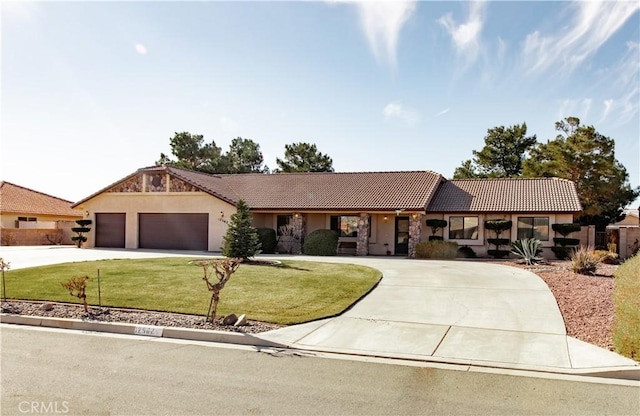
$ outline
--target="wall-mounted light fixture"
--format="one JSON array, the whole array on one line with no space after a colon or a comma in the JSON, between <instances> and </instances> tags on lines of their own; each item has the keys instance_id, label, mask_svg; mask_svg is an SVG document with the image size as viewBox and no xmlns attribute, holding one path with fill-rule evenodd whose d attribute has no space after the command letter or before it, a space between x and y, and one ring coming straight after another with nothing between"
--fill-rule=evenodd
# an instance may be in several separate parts
<instances>
[{"instance_id":1,"label":"wall-mounted light fixture","mask_svg":"<svg viewBox=\"0 0 640 416\"><path fill-rule=\"evenodd\" d=\"M296 212L294 215L295 218L298 218L299 216L298 212L297 214Z\"/></svg>"},{"instance_id":2,"label":"wall-mounted light fixture","mask_svg":"<svg viewBox=\"0 0 640 416\"><path fill-rule=\"evenodd\" d=\"M220 218L224 218L224 214L225 215L223 211L220 211Z\"/></svg>"},{"instance_id":3,"label":"wall-mounted light fixture","mask_svg":"<svg viewBox=\"0 0 640 416\"><path fill-rule=\"evenodd\" d=\"M85 214L86 217L89 217L90 214L89 211L86 211Z\"/></svg>"},{"instance_id":4,"label":"wall-mounted light fixture","mask_svg":"<svg viewBox=\"0 0 640 416\"><path fill-rule=\"evenodd\" d=\"M413 213L412 216L413 219L415 220L418 216L418 214L417 213Z\"/></svg>"},{"instance_id":5,"label":"wall-mounted light fixture","mask_svg":"<svg viewBox=\"0 0 640 416\"><path fill-rule=\"evenodd\" d=\"M384 222L387 222L388 221L388 217L386 214L383 218Z\"/></svg>"},{"instance_id":6,"label":"wall-mounted light fixture","mask_svg":"<svg viewBox=\"0 0 640 416\"><path fill-rule=\"evenodd\" d=\"M395 210L396 216L399 216L401 212L405 210L402 209L397 209Z\"/></svg>"}]
</instances>

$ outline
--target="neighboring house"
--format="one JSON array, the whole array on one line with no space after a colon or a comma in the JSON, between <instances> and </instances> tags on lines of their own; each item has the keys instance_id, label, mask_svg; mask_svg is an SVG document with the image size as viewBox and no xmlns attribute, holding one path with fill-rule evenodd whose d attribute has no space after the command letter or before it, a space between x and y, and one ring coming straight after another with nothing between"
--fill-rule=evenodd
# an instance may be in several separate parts
<instances>
[{"instance_id":1,"label":"neighboring house","mask_svg":"<svg viewBox=\"0 0 640 416\"><path fill-rule=\"evenodd\" d=\"M613 224L607 225L607 241L615 243L618 253L621 258L627 258L634 255L640 251L640 208L636 209L625 209L624 212L626 215L624 219Z\"/></svg>"},{"instance_id":2,"label":"neighboring house","mask_svg":"<svg viewBox=\"0 0 640 416\"><path fill-rule=\"evenodd\" d=\"M383 255L387 253L413 257L416 243L428 240L430 228L425 226L426 218L443 218L451 222L444 232L445 239L471 246L481 255L486 249L486 237L482 221L487 218L504 218L515 219L511 237L528 235L542 237L546 246L552 239L551 223L570 222L581 209L573 182L553 178L458 181L448 181L440 174L428 171L394 172L258 174L211 175L173 167L158 166L141 169L73 205L94 220L94 229L89 235L87 246L136 248L181 249L216 251L221 249L229 218L235 211L235 203L241 198L246 201L252 212L254 226L279 230L282 225L289 224L300 238L317 229L334 229L340 233L341 247L348 247L357 255ZM467 183L487 186L466 186Z\"/></svg>"},{"instance_id":3,"label":"neighboring house","mask_svg":"<svg viewBox=\"0 0 640 416\"><path fill-rule=\"evenodd\" d=\"M71 244L71 227L76 226L75 221L83 218L83 211L71 208L72 202L4 181L0 181L0 245L35 245L58 244Z\"/></svg>"}]
</instances>

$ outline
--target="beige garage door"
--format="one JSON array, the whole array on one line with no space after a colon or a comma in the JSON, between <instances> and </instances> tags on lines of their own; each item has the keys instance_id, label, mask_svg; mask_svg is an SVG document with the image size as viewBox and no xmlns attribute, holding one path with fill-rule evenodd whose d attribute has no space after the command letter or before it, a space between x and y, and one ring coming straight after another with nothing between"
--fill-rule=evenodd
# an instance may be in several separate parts
<instances>
[{"instance_id":1,"label":"beige garage door","mask_svg":"<svg viewBox=\"0 0 640 416\"><path fill-rule=\"evenodd\" d=\"M208 248L208 225L209 221L207 213L139 213L139 247L151 249L194 250L202 250L206 251Z\"/></svg>"}]
</instances>

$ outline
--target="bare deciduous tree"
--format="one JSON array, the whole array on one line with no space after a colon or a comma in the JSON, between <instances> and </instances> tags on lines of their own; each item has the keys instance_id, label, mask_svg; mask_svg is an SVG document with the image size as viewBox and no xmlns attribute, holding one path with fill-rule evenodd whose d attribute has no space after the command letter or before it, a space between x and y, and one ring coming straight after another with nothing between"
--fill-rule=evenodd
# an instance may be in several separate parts
<instances>
[{"instance_id":1,"label":"bare deciduous tree","mask_svg":"<svg viewBox=\"0 0 640 416\"><path fill-rule=\"evenodd\" d=\"M227 258L223 259L199 260L190 262L203 268L203 279L207 285L207 289L212 292L209 308L206 316L207 320L213 323L216 315L218 303L220 299L220 293L233 274L238 268L242 262L242 258ZM215 273L215 279L213 276Z\"/></svg>"}]
</instances>

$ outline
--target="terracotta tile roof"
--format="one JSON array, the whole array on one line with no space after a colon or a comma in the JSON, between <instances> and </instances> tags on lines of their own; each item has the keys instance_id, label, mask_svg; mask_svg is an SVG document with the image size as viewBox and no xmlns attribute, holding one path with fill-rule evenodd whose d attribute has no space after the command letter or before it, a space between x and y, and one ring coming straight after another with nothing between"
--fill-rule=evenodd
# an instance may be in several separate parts
<instances>
[{"instance_id":1,"label":"terracotta tile roof","mask_svg":"<svg viewBox=\"0 0 640 416\"><path fill-rule=\"evenodd\" d=\"M78 217L82 217L82 212L71 208L72 202L36 191L4 181L0 182L0 212L22 213L27 214Z\"/></svg>"},{"instance_id":2,"label":"terracotta tile roof","mask_svg":"<svg viewBox=\"0 0 640 416\"><path fill-rule=\"evenodd\" d=\"M475 179L453 180L444 182L441 186L427 209L428 212L578 212L582 210L574 183L567 180L556 178L518 178L514 179Z\"/></svg>"},{"instance_id":3,"label":"terracotta tile roof","mask_svg":"<svg viewBox=\"0 0 640 416\"><path fill-rule=\"evenodd\" d=\"M397 209L416 210L424 210L433 196L439 184L443 179L441 175L428 171L392 172L326 173L298 173L211 175L170 167L166 167L170 173L220 198L234 203L242 197L253 210L266 209L299 210L393 210Z\"/></svg>"}]
</instances>

